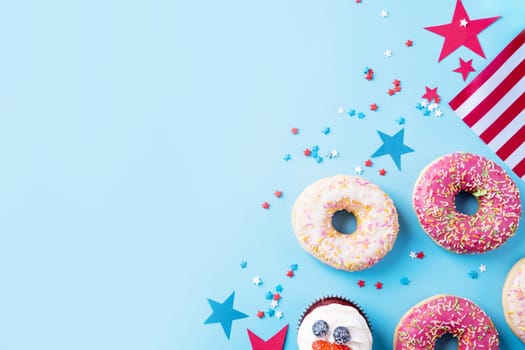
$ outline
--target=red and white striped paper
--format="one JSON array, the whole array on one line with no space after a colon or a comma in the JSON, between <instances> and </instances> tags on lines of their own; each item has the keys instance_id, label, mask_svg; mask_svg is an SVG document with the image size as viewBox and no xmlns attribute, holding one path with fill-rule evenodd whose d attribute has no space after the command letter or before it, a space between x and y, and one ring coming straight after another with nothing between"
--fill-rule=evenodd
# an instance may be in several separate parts
<instances>
[{"instance_id":1,"label":"red and white striped paper","mask_svg":"<svg viewBox=\"0 0 525 350\"><path fill-rule=\"evenodd\" d=\"M450 101L449 105L462 119L521 179L525 180L525 30L523 30L490 62L486 68L482 71L460 92Z\"/></svg>"}]
</instances>

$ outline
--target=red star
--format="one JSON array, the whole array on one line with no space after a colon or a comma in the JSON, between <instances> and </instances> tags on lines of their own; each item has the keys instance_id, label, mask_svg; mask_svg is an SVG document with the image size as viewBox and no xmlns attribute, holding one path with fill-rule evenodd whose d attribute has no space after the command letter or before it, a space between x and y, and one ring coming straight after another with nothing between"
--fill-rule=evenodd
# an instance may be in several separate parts
<instances>
[{"instance_id":1,"label":"red star","mask_svg":"<svg viewBox=\"0 0 525 350\"><path fill-rule=\"evenodd\" d=\"M307 148L306 148L303 152L306 157L307 155L307 157L311 155L311 150Z\"/></svg>"},{"instance_id":2,"label":"red star","mask_svg":"<svg viewBox=\"0 0 525 350\"><path fill-rule=\"evenodd\" d=\"M412 47L413 45L413 41L411 40L407 40L405 43L406 46L408 47Z\"/></svg>"},{"instance_id":3,"label":"red star","mask_svg":"<svg viewBox=\"0 0 525 350\"><path fill-rule=\"evenodd\" d=\"M273 296L273 300L278 301L281 299L281 295L279 293L275 293Z\"/></svg>"},{"instance_id":4,"label":"red star","mask_svg":"<svg viewBox=\"0 0 525 350\"><path fill-rule=\"evenodd\" d=\"M416 257L419 259L423 259L425 256L423 252L421 251L417 253Z\"/></svg>"},{"instance_id":5,"label":"red star","mask_svg":"<svg viewBox=\"0 0 525 350\"><path fill-rule=\"evenodd\" d=\"M281 198L283 194L282 191L278 190L274 192L275 197L280 198Z\"/></svg>"},{"instance_id":6,"label":"red star","mask_svg":"<svg viewBox=\"0 0 525 350\"><path fill-rule=\"evenodd\" d=\"M373 111L377 111L378 107L376 103L374 103L370 105L370 109Z\"/></svg>"},{"instance_id":7,"label":"red star","mask_svg":"<svg viewBox=\"0 0 525 350\"><path fill-rule=\"evenodd\" d=\"M363 280L359 280L357 283L360 288L361 286L361 288L365 286L365 281Z\"/></svg>"},{"instance_id":8,"label":"red star","mask_svg":"<svg viewBox=\"0 0 525 350\"><path fill-rule=\"evenodd\" d=\"M393 81L393 84L395 87L400 86L401 82L400 80L396 79Z\"/></svg>"},{"instance_id":9,"label":"red star","mask_svg":"<svg viewBox=\"0 0 525 350\"><path fill-rule=\"evenodd\" d=\"M457 0L456 6L451 23L447 24L427 27L424 28L430 31L445 38L444 42L438 61L439 62L460 47L464 46L484 58L485 56L477 36L483 30L499 18L499 16L487 18L471 20L468 15L461 1L462 0ZM466 25L464 25L464 20L468 21Z\"/></svg>"},{"instance_id":10,"label":"red star","mask_svg":"<svg viewBox=\"0 0 525 350\"><path fill-rule=\"evenodd\" d=\"M396 92L400 92L401 90L401 86L400 85L396 85L394 88L395 93Z\"/></svg>"},{"instance_id":11,"label":"red star","mask_svg":"<svg viewBox=\"0 0 525 350\"><path fill-rule=\"evenodd\" d=\"M373 162L369 159L365 161L364 164L365 166L370 167L371 167L373 163L371 163Z\"/></svg>"},{"instance_id":12,"label":"red star","mask_svg":"<svg viewBox=\"0 0 525 350\"><path fill-rule=\"evenodd\" d=\"M291 278L295 275L294 274L293 270L288 270L286 275Z\"/></svg>"},{"instance_id":13,"label":"red star","mask_svg":"<svg viewBox=\"0 0 525 350\"><path fill-rule=\"evenodd\" d=\"M430 89L429 87L425 86L426 92L422 97L422 98L426 98L430 103L434 98L434 100L439 97L437 93L437 87ZM436 103L438 103L437 100Z\"/></svg>"},{"instance_id":14,"label":"red star","mask_svg":"<svg viewBox=\"0 0 525 350\"><path fill-rule=\"evenodd\" d=\"M263 202L262 205L263 209L268 209L270 208L270 204L267 202Z\"/></svg>"},{"instance_id":15,"label":"red star","mask_svg":"<svg viewBox=\"0 0 525 350\"><path fill-rule=\"evenodd\" d=\"M264 311L259 310L257 313L257 317L261 319L264 318L265 314Z\"/></svg>"},{"instance_id":16,"label":"red star","mask_svg":"<svg viewBox=\"0 0 525 350\"><path fill-rule=\"evenodd\" d=\"M472 59L468 60L470 61L465 61L461 58L459 58L460 62L460 66L452 71L454 72L461 73L462 77L464 81L466 80L470 72L475 72L475 70L472 66Z\"/></svg>"},{"instance_id":17,"label":"red star","mask_svg":"<svg viewBox=\"0 0 525 350\"><path fill-rule=\"evenodd\" d=\"M388 95L393 96L395 94L395 90L394 89L390 89L387 91Z\"/></svg>"},{"instance_id":18,"label":"red star","mask_svg":"<svg viewBox=\"0 0 525 350\"><path fill-rule=\"evenodd\" d=\"M299 131L299 129L295 127L291 129L291 133L295 135L297 135Z\"/></svg>"},{"instance_id":19,"label":"red star","mask_svg":"<svg viewBox=\"0 0 525 350\"><path fill-rule=\"evenodd\" d=\"M376 290L377 289L382 289L383 285L383 283L378 281L378 282L375 283Z\"/></svg>"},{"instance_id":20,"label":"red star","mask_svg":"<svg viewBox=\"0 0 525 350\"><path fill-rule=\"evenodd\" d=\"M385 176L387 172L384 168L383 168L379 170L379 175L381 176Z\"/></svg>"},{"instance_id":21,"label":"red star","mask_svg":"<svg viewBox=\"0 0 525 350\"><path fill-rule=\"evenodd\" d=\"M255 334L249 329L247 330L251 345L252 350L283 350L285 342L288 328L288 324L279 331L269 339L265 341Z\"/></svg>"}]
</instances>

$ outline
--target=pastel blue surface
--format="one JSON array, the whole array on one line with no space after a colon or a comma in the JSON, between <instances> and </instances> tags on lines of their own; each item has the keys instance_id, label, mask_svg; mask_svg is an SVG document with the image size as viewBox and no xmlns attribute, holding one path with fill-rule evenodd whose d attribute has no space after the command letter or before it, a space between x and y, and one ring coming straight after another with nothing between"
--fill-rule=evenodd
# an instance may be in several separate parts
<instances>
[{"instance_id":1,"label":"pastel blue surface","mask_svg":"<svg viewBox=\"0 0 525 350\"><path fill-rule=\"evenodd\" d=\"M410 1L363 0L359 5L352 0L180 1L6 1L0 8L0 100L0 162L0 350L60 349L250 349L247 328L265 340L290 323L285 349L296 349L296 325L303 310L314 298L337 293L357 301L367 313L374 330L374 350L390 349L397 320L415 303L437 293L451 293L472 299L490 315L500 333L501 349L525 349L504 321L500 291L509 268L525 254L525 225L501 248L479 256L454 255L437 246L421 229L411 206L412 187L421 169L433 159L448 152L467 151L481 154L510 170L446 105L524 27L522 0L463 0L471 19L502 16L479 35L486 60L463 47L438 64L443 39L422 27L450 23L456 0ZM401 228L394 247L384 260L369 270L353 273L337 271L317 261L300 248L292 232L290 218L294 200L304 188L317 179L341 173L353 174L357 165L363 166L363 176L380 185L397 203ZM415 151L400 155L401 170L388 155L374 158L371 169L362 165L382 144L378 131L392 137L404 128L404 144ZM233 320L229 340L219 323L206 323L213 311L207 299L223 304L234 291L233 308L250 317ZM424 116L416 107L427 87L438 87L444 117ZM266 293L282 286L281 317L256 318L256 313L269 307ZM475 70L465 83L453 70L459 66L459 58L472 59ZM302 155L305 148L318 145L322 163ZM339 107L367 114L364 119L336 113ZM386 93L397 77L403 90L391 97ZM468 274L483 263L488 268L474 279ZM364 80L364 67L374 68L374 80ZM410 259L409 252L424 251L425 259ZM293 279L286 276L291 264L298 264ZM522 193L525 197L525 184L512 173ZM335 159L325 156L334 149L340 153ZM255 276L262 277L262 286L251 283ZM378 112L369 111L370 103L378 103ZM278 189L284 193L279 200L272 194ZM389 59L382 53L389 48L394 53ZM385 19L379 15L383 8L390 13ZM384 283L381 291L374 288L377 281ZM292 127L300 128L297 136L289 132ZM356 284L359 279L367 282L362 289ZM387 169L386 177L378 174L380 168ZM414 47L403 45L410 38ZM260 206L267 200L268 211ZM403 126L395 121L405 117Z\"/></svg>"}]
</instances>

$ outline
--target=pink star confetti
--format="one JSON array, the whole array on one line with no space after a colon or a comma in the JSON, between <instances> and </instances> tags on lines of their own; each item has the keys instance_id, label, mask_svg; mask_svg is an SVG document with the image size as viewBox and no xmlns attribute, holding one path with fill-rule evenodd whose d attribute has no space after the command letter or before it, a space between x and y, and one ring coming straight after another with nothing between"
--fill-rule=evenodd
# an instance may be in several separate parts
<instances>
[{"instance_id":1,"label":"pink star confetti","mask_svg":"<svg viewBox=\"0 0 525 350\"><path fill-rule=\"evenodd\" d=\"M375 111L377 111L378 107L379 106L375 103L372 103L370 106L370 110Z\"/></svg>"},{"instance_id":2,"label":"pink star confetti","mask_svg":"<svg viewBox=\"0 0 525 350\"><path fill-rule=\"evenodd\" d=\"M373 164L371 160L369 159L367 159L364 163L365 166L367 167L371 167Z\"/></svg>"},{"instance_id":3,"label":"pink star confetti","mask_svg":"<svg viewBox=\"0 0 525 350\"><path fill-rule=\"evenodd\" d=\"M283 194L283 192L279 190L276 190L274 193L275 197L278 198L282 198Z\"/></svg>"},{"instance_id":4,"label":"pink star confetti","mask_svg":"<svg viewBox=\"0 0 525 350\"><path fill-rule=\"evenodd\" d=\"M268 209L270 208L270 204L269 203L265 201L265 202L262 203L262 208L264 209Z\"/></svg>"},{"instance_id":5,"label":"pink star confetti","mask_svg":"<svg viewBox=\"0 0 525 350\"><path fill-rule=\"evenodd\" d=\"M378 290L383 288L383 283L379 281L375 283L376 290L377 288Z\"/></svg>"},{"instance_id":6,"label":"pink star confetti","mask_svg":"<svg viewBox=\"0 0 525 350\"><path fill-rule=\"evenodd\" d=\"M467 78L470 72L475 72L475 70L472 66L472 59L465 61L461 58L459 58L460 63L459 67L453 70L453 72L456 72L461 74L464 81L466 81Z\"/></svg>"},{"instance_id":7,"label":"pink star confetti","mask_svg":"<svg viewBox=\"0 0 525 350\"><path fill-rule=\"evenodd\" d=\"M294 275L295 275L293 270L288 270L286 274L286 276L290 278L294 277Z\"/></svg>"},{"instance_id":8,"label":"pink star confetti","mask_svg":"<svg viewBox=\"0 0 525 350\"><path fill-rule=\"evenodd\" d=\"M385 176L387 172L384 168L381 168L379 171L379 175L381 176Z\"/></svg>"},{"instance_id":9,"label":"pink star confetti","mask_svg":"<svg viewBox=\"0 0 525 350\"><path fill-rule=\"evenodd\" d=\"M423 251L421 251L417 253L416 257L419 259L424 259L425 255Z\"/></svg>"},{"instance_id":10,"label":"pink star confetti","mask_svg":"<svg viewBox=\"0 0 525 350\"><path fill-rule=\"evenodd\" d=\"M291 130L291 132L293 135L297 135L299 133L299 129L295 127L294 126Z\"/></svg>"},{"instance_id":11,"label":"pink star confetti","mask_svg":"<svg viewBox=\"0 0 525 350\"><path fill-rule=\"evenodd\" d=\"M261 319L265 317L265 312L261 310L258 310L257 313L257 317Z\"/></svg>"},{"instance_id":12,"label":"pink star confetti","mask_svg":"<svg viewBox=\"0 0 525 350\"><path fill-rule=\"evenodd\" d=\"M303 152L304 156L308 157L311 156L311 150L308 148L306 148Z\"/></svg>"},{"instance_id":13,"label":"pink star confetti","mask_svg":"<svg viewBox=\"0 0 525 350\"><path fill-rule=\"evenodd\" d=\"M363 280L359 280L357 283L360 288L363 288L365 285L365 281Z\"/></svg>"},{"instance_id":14,"label":"pink star confetti","mask_svg":"<svg viewBox=\"0 0 525 350\"><path fill-rule=\"evenodd\" d=\"M412 47L413 45L413 41L411 40L407 40L405 43L406 46L408 47Z\"/></svg>"}]
</instances>

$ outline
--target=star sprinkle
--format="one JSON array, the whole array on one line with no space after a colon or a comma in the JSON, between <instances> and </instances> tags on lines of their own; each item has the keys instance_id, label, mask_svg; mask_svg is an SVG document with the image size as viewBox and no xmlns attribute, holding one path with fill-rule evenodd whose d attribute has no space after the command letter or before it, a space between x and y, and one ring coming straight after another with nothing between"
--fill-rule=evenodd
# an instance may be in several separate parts
<instances>
[{"instance_id":1,"label":"star sprinkle","mask_svg":"<svg viewBox=\"0 0 525 350\"><path fill-rule=\"evenodd\" d=\"M257 286L261 286L263 283L263 282L260 276L256 276L252 279L252 283Z\"/></svg>"},{"instance_id":2,"label":"star sprinkle","mask_svg":"<svg viewBox=\"0 0 525 350\"><path fill-rule=\"evenodd\" d=\"M270 303L271 308L275 309L276 308L279 306L279 301L275 300L272 300Z\"/></svg>"},{"instance_id":3,"label":"star sprinkle","mask_svg":"<svg viewBox=\"0 0 525 350\"><path fill-rule=\"evenodd\" d=\"M457 0L456 6L451 23L447 24L427 27L425 29L445 38L441 52L438 61L439 62L456 50L462 46L467 48L484 58L485 56L477 36L485 29L499 18L499 16L487 18L471 20L468 15L461 1L462 0Z\"/></svg>"},{"instance_id":4,"label":"star sprinkle","mask_svg":"<svg viewBox=\"0 0 525 350\"><path fill-rule=\"evenodd\" d=\"M377 111L378 107L376 103L374 103L370 105L370 110L375 111Z\"/></svg>"},{"instance_id":5,"label":"star sprinkle","mask_svg":"<svg viewBox=\"0 0 525 350\"><path fill-rule=\"evenodd\" d=\"M426 86L425 87L426 93L421 97L427 99L429 103L433 100L437 103L436 99L439 98L439 94L438 96L437 91L438 88L436 87L432 89Z\"/></svg>"},{"instance_id":6,"label":"star sprinkle","mask_svg":"<svg viewBox=\"0 0 525 350\"><path fill-rule=\"evenodd\" d=\"M371 167L373 164L371 160L369 159L367 159L364 163L365 166L367 167Z\"/></svg>"},{"instance_id":7,"label":"star sprinkle","mask_svg":"<svg viewBox=\"0 0 525 350\"><path fill-rule=\"evenodd\" d=\"M287 163L290 159L291 161L291 156L290 154L286 154L283 156L283 160L287 161Z\"/></svg>"},{"instance_id":8,"label":"star sprinkle","mask_svg":"<svg viewBox=\"0 0 525 350\"><path fill-rule=\"evenodd\" d=\"M379 281L375 283L376 290L377 288L378 290L383 288L383 283Z\"/></svg>"},{"instance_id":9,"label":"star sprinkle","mask_svg":"<svg viewBox=\"0 0 525 350\"><path fill-rule=\"evenodd\" d=\"M357 283L360 288L363 288L365 285L365 281L363 280L359 280Z\"/></svg>"},{"instance_id":10,"label":"star sprinkle","mask_svg":"<svg viewBox=\"0 0 525 350\"><path fill-rule=\"evenodd\" d=\"M291 132L293 135L297 135L299 133L299 129L295 127L294 126L291 130Z\"/></svg>"},{"instance_id":11,"label":"star sprinkle","mask_svg":"<svg viewBox=\"0 0 525 350\"><path fill-rule=\"evenodd\" d=\"M204 324L220 323L227 338L228 338L229 340L233 321L239 319L245 318L249 316L233 308L235 292L232 293L223 303L219 303L215 301L208 298L207 300L213 311L211 315L204 321Z\"/></svg>"},{"instance_id":12,"label":"star sprinkle","mask_svg":"<svg viewBox=\"0 0 525 350\"><path fill-rule=\"evenodd\" d=\"M479 274L476 270L472 270L468 272L468 276L472 279L478 279L479 275Z\"/></svg>"},{"instance_id":13,"label":"star sprinkle","mask_svg":"<svg viewBox=\"0 0 525 350\"><path fill-rule=\"evenodd\" d=\"M264 209L268 209L270 208L270 204L269 203L265 201L265 202L262 203L262 208Z\"/></svg>"},{"instance_id":14,"label":"star sprinkle","mask_svg":"<svg viewBox=\"0 0 525 350\"><path fill-rule=\"evenodd\" d=\"M377 131L383 143L377 151L370 157L374 158L389 154L392 159L396 165L399 170L401 170L401 155L407 153L413 152L414 150L403 143L404 133L404 129L402 129L394 135L390 136L380 131Z\"/></svg>"},{"instance_id":15,"label":"star sprinkle","mask_svg":"<svg viewBox=\"0 0 525 350\"><path fill-rule=\"evenodd\" d=\"M453 72L456 72L461 74L464 81L466 81L467 78L470 72L475 72L475 70L472 66L472 59L468 60L470 61L465 61L461 58L459 58L460 63L459 67L453 70Z\"/></svg>"},{"instance_id":16,"label":"star sprinkle","mask_svg":"<svg viewBox=\"0 0 525 350\"><path fill-rule=\"evenodd\" d=\"M334 149L326 156L330 159L337 158L339 156L339 152L336 150Z\"/></svg>"},{"instance_id":17,"label":"star sprinkle","mask_svg":"<svg viewBox=\"0 0 525 350\"><path fill-rule=\"evenodd\" d=\"M279 190L276 190L274 193L275 197L278 198L282 198L283 194L283 192Z\"/></svg>"},{"instance_id":18,"label":"star sprinkle","mask_svg":"<svg viewBox=\"0 0 525 350\"><path fill-rule=\"evenodd\" d=\"M409 253L409 257L413 259L415 259L417 256L416 252L412 251Z\"/></svg>"},{"instance_id":19,"label":"star sprinkle","mask_svg":"<svg viewBox=\"0 0 525 350\"><path fill-rule=\"evenodd\" d=\"M298 265L296 264L292 264L291 263L290 268L292 271L297 271L298 269Z\"/></svg>"},{"instance_id":20,"label":"star sprinkle","mask_svg":"<svg viewBox=\"0 0 525 350\"><path fill-rule=\"evenodd\" d=\"M280 311L276 311L275 316L278 319L282 319L284 316L283 312L279 310Z\"/></svg>"},{"instance_id":21,"label":"star sprinkle","mask_svg":"<svg viewBox=\"0 0 525 350\"><path fill-rule=\"evenodd\" d=\"M404 125L405 123L405 119L404 117L400 117L396 119L396 123L399 125Z\"/></svg>"},{"instance_id":22,"label":"star sprinkle","mask_svg":"<svg viewBox=\"0 0 525 350\"><path fill-rule=\"evenodd\" d=\"M388 17L388 12L386 10L382 10L380 13L380 16L383 18Z\"/></svg>"},{"instance_id":23,"label":"star sprinkle","mask_svg":"<svg viewBox=\"0 0 525 350\"><path fill-rule=\"evenodd\" d=\"M288 329L288 325L286 325L270 338L265 341L254 333L251 330L247 329L248 334L252 349L253 350L283 350L284 348L286 338Z\"/></svg>"},{"instance_id":24,"label":"star sprinkle","mask_svg":"<svg viewBox=\"0 0 525 350\"><path fill-rule=\"evenodd\" d=\"M281 293L283 291L283 287L281 285L277 285L275 288L275 291L279 293Z\"/></svg>"},{"instance_id":25,"label":"star sprinkle","mask_svg":"<svg viewBox=\"0 0 525 350\"><path fill-rule=\"evenodd\" d=\"M408 286L410 283L410 279L409 281L408 277L403 277L400 279L400 283L403 285L404 285Z\"/></svg>"},{"instance_id":26,"label":"star sprinkle","mask_svg":"<svg viewBox=\"0 0 525 350\"><path fill-rule=\"evenodd\" d=\"M247 261L243 260L244 261L241 261L240 265L242 269L245 269L247 266Z\"/></svg>"},{"instance_id":27,"label":"star sprinkle","mask_svg":"<svg viewBox=\"0 0 525 350\"><path fill-rule=\"evenodd\" d=\"M435 112L434 112L436 117L438 117L438 118L443 116L443 112L441 110L437 109L436 108Z\"/></svg>"},{"instance_id":28,"label":"star sprinkle","mask_svg":"<svg viewBox=\"0 0 525 350\"><path fill-rule=\"evenodd\" d=\"M365 80L366 79L370 81L373 79L373 75L374 73L373 69L366 67L364 71L365 76Z\"/></svg>"},{"instance_id":29,"label":"star sprinkle","mask_svg":"<svg viewBox=\"0 0 525 350\"><path fill-rule=\"evenodd\" d=\"M354 109L350 109L348 113L349 116L351 117L355 116L356 112Z\"/></svg>"},{"instance_id":30,"label":"star sprinkle","mask_svg":"<svg viewBox=\"0 0 525 350\"><path fill-rule=\"evenodd\" d=\"M385 176L387 172L384 168L382 168L378 171L380 176Z\"/></svg>"},{"instance_id":31,"label":"star sprinkle","mask_svg":"<svg viewBox=\"0 0 525 350\"><path fill-rule=\"evenodd\" d=\"M337 111L338 116L339 115L343 115L345 113L345 109L343 107L339 107Z\"/></svg>"},{"instance_id":32,"label":"star sprinkle","mask_svg":"<svg viewBox=\"0 0 525 350\"><path fill-rule=\"evenodd\" d=\"M292 270L288 270L286 274L287 277L292 278L294 277L294 271Z\"/></svg>"},{"instance_id":33,"label":"star sprinkle","mask_svg":"<svg viewBox=\"0 0 525 350\"><path fill-rule=\"evenodd\" d=\"M265 312L261 310L258 310L256 316L260 319L264 318L265 316Z\"/></svg>"},{"instance_id":34,"label":"star sprinkle","mask_svg":"<svg viewBox=\"0 0 525 350\"><path fill-rule=\"evenodd\" d=\"M328 127L325 127L322 131L323 134L328 135L331 131L332 130Z\"/></svg>"},{"instance_id":35,"label":"star sprinkle","mask_svg":"<svg viewBox=\"0 0 525 350\"><path fill-rule=\"evenodd\" d=\"M412 40L408 40L405 42L405 46L410 47L414 46L413 45L413 41Z\"/></svg>"},{"instance_id":36,"label":"star sprinkle","mask_svg":"<svg viewBox=\"0 0 525 350\"><path fill-rule=\"evenodd\" d=\"M358 118L360 119L364 119L366 116L366 114L362 112L359 112L358 114Z\"/></svg>"},{"instance_id":37,"label":"star sprinkle","mask_svg":"<svg viewBox=\"0 0 525 350\"><path fill-rule=\"evenodd\" d=\"M385 50L384 54L386 58L390 58L392 55L392 51L390 49L386 49L388 50Z\"/></svg>"},{"instance_id":38,"label":"star sprinkle","mask_svg":"<svg viewBox=\"0 0 525 350\"><path fill-rule=\"evenodd\" d=\"M487 268L486 265L482 264L479 266L479 271L482 272L486 272Z\"/></svg>"},{"instance_id":39,"label":"star sprinkle","mask_svg":"<svg viewBox=\"0 0 525 350\"><path fill-rule=\"evenodd\" d=\"M363 168L361 166L357 166L356 168L355 166L354 172L359 175L361 175L363 172Z\"/></svg>"},{"instance_id":40,"label":"star sprinkle","mask_svg":"<svg viewBox=\"0 0 525 350\"><path fill-rule=\"evenodd\" d=\"M269 317L273 317L275 314L275 310L273 308L269 308L271 309L268 309L266 313L268 316Z\"/></svg>"},{"instance_id":41,"label":"star sprinkle","mask_svg":"<svg viewBox=\"0 0 525 350\"><path fill-rule=\"evenodd\" d=\"M424 259L425 255L423 251L421 251L417 253L416 257L419 259Z\"/></svg>"}]
</instances>

